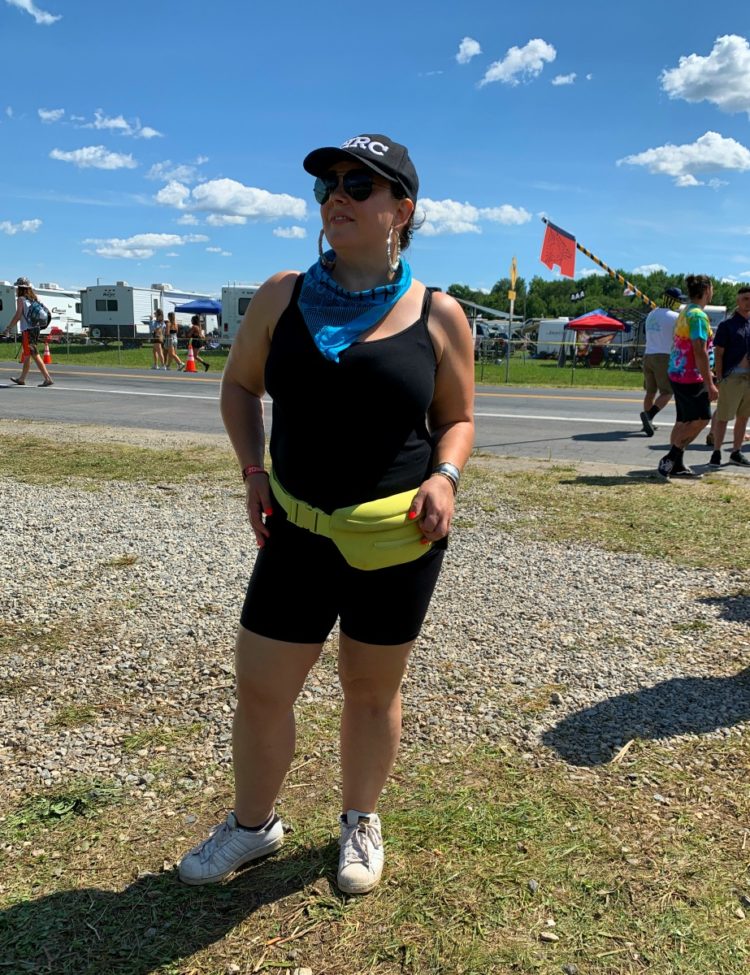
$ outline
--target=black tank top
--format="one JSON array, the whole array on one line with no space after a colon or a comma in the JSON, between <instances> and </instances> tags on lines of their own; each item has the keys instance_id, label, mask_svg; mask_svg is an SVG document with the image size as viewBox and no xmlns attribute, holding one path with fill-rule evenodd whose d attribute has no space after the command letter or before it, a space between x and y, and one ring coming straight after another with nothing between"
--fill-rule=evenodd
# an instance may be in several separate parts
<instances>
[{"instance_id":1,"label":"black tank top","mask_svg":"<svg viewBox=\"0 0 750 975\"><path fill-rule=\"evenodd\" d=\"M433 399L437 361L427 326L432 294L426 290L420 318L402 332L381 339L355 343L342 353L338 363L328 360L317 350L297 303L304 275L299 275L289 304L276 324L265 369L265 386L274 403L270 449L274 469L283 487L296 498L327 511L417 488L430 473L433 449L426 413Z\"/></svg>"}]
</instances>

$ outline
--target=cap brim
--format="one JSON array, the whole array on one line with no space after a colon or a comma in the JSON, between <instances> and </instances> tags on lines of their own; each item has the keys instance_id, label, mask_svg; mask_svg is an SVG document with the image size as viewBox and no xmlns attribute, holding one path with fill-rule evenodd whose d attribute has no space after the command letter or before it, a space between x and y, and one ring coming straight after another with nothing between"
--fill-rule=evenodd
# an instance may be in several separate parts
<instances>
[{"instance_id":1,"label":"cap brim","mask_svg":"<svg viewBox=\"0 0 750 975\"><path fill-rule=\"evenodd\" d=\"M371 170L394 184L401 185L399 181L376 165L349 151L336 147L324 147L308 153L303 162L303 166L306 171L316 177L321 176L330 170L331 166L342 161L351 161Z\"/></svg>"}]
</instances>

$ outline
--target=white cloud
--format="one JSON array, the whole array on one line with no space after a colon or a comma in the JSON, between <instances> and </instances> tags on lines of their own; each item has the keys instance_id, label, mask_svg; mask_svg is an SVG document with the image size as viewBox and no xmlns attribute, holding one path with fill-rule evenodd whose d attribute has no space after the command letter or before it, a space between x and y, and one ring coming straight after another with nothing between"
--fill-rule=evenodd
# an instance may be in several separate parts
<instances>
[{"instance_id":1,"label":"white cloud","mask_svg":"<svg viewBox=\"0 0 750 975\"><path fill-rule=\"evenodd\" d=\"M157 193L154 198L159 204L173 206L179 209L183 209L186 201L190 195L190 189L182 183L176 180L172 180Z\"/></svg>"},{"instance_id":2,"label":"white cloud","mask_svg":"<svg viewBox=\"0 0 750 975\"><path fill-rule=\"evenodd\" d=\"M579 271L578 276L579 277L602 276L606 273L603 269L596 267L588 267L590 268L585 268Z\"/></svg>"},{"instance_id":3,"label":"white cloud","mask_svg":"<svg viewBox=\"0 0 750 975\"><path fill-rule=\"evenodd\" d=\"M247 223L247 218L239 215L215 214L210 214L206 219L206 223L211 226L218 227L233 225L243 225Z\"/></svg>"},{"instance_id":4,"label":"white cloud","mask_svg":"<svg viewBox=\"0 0 750 975\"><path fill-rule=\"evenodd\" d=\"M5 110L5 113L8 118L11 119L13 118L13 109L11 106L7 106Z\"/></svg>"},{"instance_id":5,"label":"white cloud","mask_svg":"<svg viewBox=\"0 0 750 975\"><path fill-rule=\"evenodd\" d=\"M531 214L522 208L516 208L506 204L498 207L486 208L479 208L467 202L462 203L449 199L438 201L424 198L418 203L419 215L425 217L419 231L427 236L435 236L443 234L482 233L480 224L482 220L510 225L526 223L531 219Z\"/></svg>"},{"instance_id":6,"label":"white cloud","mask_svg":"<svg viewBox=\"0 0 750 975\"><path fill-rule=\"evenodd\" d=\"M61 19L61 15L53 15L36 7L32 0L6 0L7 3L30 14L34 19L37 24L46 26L52 24Z\"/></svg>"},{"instance_id":7,"label":"white cloud","mask_svg":"<svg viewBox=\"0 0 750 975\"><path fill-rule=\"evenodd\" d=\"M750 270L741 273L737 277L733 276L727 276L720 279L722 283L726 283L734 285L739 284L745 284L750 283Z\"/></svg>"},{"instance_id":8,"label":"white cloud","mask_svg":"<svg viewBox=\"0 0 750 975\"><path fill-rule=\"evenodd\" d=\"M181 256L176 252L172 251L165 254L165 257L174 258Z\"/></svg>"},{"instance_id":9,"label":"white cloud","mask_svg":"<svg viewBox=\"0 0 750 975\"><path fill-rule=\"evenodd\" d=\"M131 123L122 114L115 116L108 116L99 108L95 113L94 122L83 123L80 127L114 132L127 136L149 139L162 136L161 132L149 126L142 126L139 118L135 118ZM70 116L77 120L81 120L80 116Z\"/></svg>"},{"instance_id":10,"label":"white cloud","mask_svg":"<svg viewBox=\"0 0 750 975\"><path fill-rule=\"evenodd\" d=\"M709 101L728 113L746 112L750 115L750 45L745 37L737 35L725 35L717 38L709 55L705 57L694 53L680 58L678 67L663 71L660 79L662 88L671 98L680 98L690 102Z\"/></svg>"},{"instance_id":11,"label":"white cloud","mask_svg":"<svg viewBox=\"0 0 750 975\"><path fill-rule=\"evenodd\" d=\"M195 225L199 223L198 219L194 215L185 213L176 220L176 222L181 225Z\"/></svg>"},{"instance_id":12,"label":"white cloud","mask_svg":"<svg viewBox=\"0 0 750 975\"><path fill-rule=\"evenodd\" d=\"M460 64L464 64L469 63L471 59L481 53L481 48L479 42L467 36L462 39L459 45L459 49L456 55L456 61Z\"/></svg>"},{"instance_id":13,"label":"white cloud","mask_svg":"<svg viewBox=\"0 0 750 975\"><path fill-rule=\"evenodd\" d=\"M750 150L732 138L725 138L716 132L708 131L693 143L681 145L668 144L626 157L617 161L617 165L625 164L645 166L651 173L667 175L673 177L677 186L684 187L706 185L695 175L719 170L746 171L750 169Z\"/></svg>"},{"instance_id":14,"label":"white cloud","mask_svg":"<svg viewBox=\"0 0 750 975\"><path fill-rule=\"evenodd\" d=\"M589 73L585 75L587 81L589 81L593 80L593 76L594 77L592 73Z\"/></svg>"},{"instance_id":15,"label":"white cloud","mask_svg":"<svg viewBox=\"0 0 750 975\"><path fill-rule=\"evenodd\" d=\"M168 248L193 243L205 243L209 238L204 235L195 234L182 236L174 234L143 233L128 238L88 239L84 240L84 244L94 244L96 255L108 258L145 259L151 258L157 249Z\"/></svg>"},{"instance_id":16,"label":"white cloud","mask_svg":"<svg viewBox=\"0 0 750 975\"><path fill-rule=\"evenodd\" d=\"M632 269L632 273L637 274L641 274L647 276L658 271L667 272L668 269L663 265L655 263L638 266Z\"/></svg>"},{"instance_id":17,"label":"white cloud","mask_svg":"<svg viewBox=\"0 0 750 975\"><path fill-rule=\"evenodd\" d=\"M479 87L498 81L515 86L519 84L519 79L530 79L539 75L543 69L545 62L553 62L556 57L556 51L554 47L540 38L531 39L523 48L514 46L509 49L504 58L491 64L480 83Z\"/></svg>"},{"instance_id":18,"label":"white cloud","mask_svg":"<svg viewBox=\"0 0 750 975\"><path fill-rule=\"evenodd\" d=\"M551 81L552 86L561 86L574 84L577 77L577 73L573 72L565 75L556 75Z\"/></svg>"},{"instance_id":19,"label":"white cloud","mask_svg":"<svg viewBox=\"0 0 750 975\"><path fill-rule=\"evenodd\" d=\"M191 190L183 183L172 181L155 195L155 200L159 203L196 212L208 212L206 222L213 226L243 224L248 220L267 220L287 218L305 219L307 215L307 206L304 200L285 194L275 194L259 188L247 186L233 179L224 178L207 181L198 185Z\"/></svg>"},{"instance_id":20,"label":"white cloud","mask_svg":"<svg viewBox=\"0 0 750 975\"><path fill-rule=\"evenodd\" d=\"M130 154L124 154L109 152L103 145L83 147L77 150L65 151L58 149L53 149L50 154L50 158L61 161L72 163L80 168L95 168L109 170L137 167L137 163Z\"/></svg>"},{"instance_id":21,"label":"white cloud","mask_svg":"<svg viewBox=\"0 0 750 975\"><path fill-rule=\"evenodd\" d=\"M498 207L486 208L479 208L479 214L481 218L506 225L518 225L526 223L531 220L531 214L523 208L518 208L505 204Z\"/></svg>"},{"instance_id":22,"label":"white cloud","mask_svg":"<svg viewBox=\"0 0 750 975\"><path fill-rule=\"evenodd\" d=\"M9 221L0 221L0 231L8 235L12 236L18 233L35 233L42 225L41 219L32 219L30 220L24 220L18 223L14 224Z\"/></svg>"},{"instance_id":23,"label":"white cloud","mask_svg":"<svg viewBox=\"0 0 750 975\"><path fill-rule=\"evenodd\" d=\"M279 238L290 239L304 239L307 235L306 228L299 226L291 226L287 227L278 227L273 229L273 234Z\"/></svg>"},{"instance_id":24,"label":"white cloud","mask_svg":"<svg viewBox=\"0 0 750 975\"><path fill-rule=\"evenodd\" d=\"M221 253L222 249L221 247L216 246L212 246L210 247L206 247L206 251L210 253Z\"/></svg>"},{"instance_id":25,"label":"white cloud","mask_svg":"<svg viewBox=\"0 0 750 975\"><path fill-rule=\"evenodd\" d=\"M195 159L195 165L199 166L204 164L209 161L209 157L200 155Z\"/></svg>"},{"instance_id":26,"label":"white cloud","mask_svg":"<svg viewBox=\"0 0 750 975\"><path fill-rule=\"evenodd\" d=\"M146 179L156 180L171 181L175 180L183 183L192 182L199 177L196 165L188 164L173 164L170 159L165 161L153 164L146 174Z\"/></svg>"},{"instance_id":27,"label":"white cloud","mask_svg":"<svg viewBox=\"0 0 750 975\"><path fill-rule=\"evenodd\" d=\"M58 121L65 115L65 109L43 109L39 108L38 113L39 117L43 123L53 123Z\"/></svg>"}]
</instances>

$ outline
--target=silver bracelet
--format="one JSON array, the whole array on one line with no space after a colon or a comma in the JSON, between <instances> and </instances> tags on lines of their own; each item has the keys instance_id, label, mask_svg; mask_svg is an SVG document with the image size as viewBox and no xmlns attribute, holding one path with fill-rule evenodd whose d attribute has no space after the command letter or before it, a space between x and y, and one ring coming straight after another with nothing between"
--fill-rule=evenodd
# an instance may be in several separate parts
<instances>
[{"instance_id":1,"label":"silver bracelet","mask_svg":"<svg viewBox=\"0 0 750 975\"><path fill-rule=\"evenodd\" d=\"M451 483L454 495L457 494L461 473L458 467L452 463L444 462L435 466L432 471L433 476L435 474L446 477Z\"/></svg>"}]
</instances>

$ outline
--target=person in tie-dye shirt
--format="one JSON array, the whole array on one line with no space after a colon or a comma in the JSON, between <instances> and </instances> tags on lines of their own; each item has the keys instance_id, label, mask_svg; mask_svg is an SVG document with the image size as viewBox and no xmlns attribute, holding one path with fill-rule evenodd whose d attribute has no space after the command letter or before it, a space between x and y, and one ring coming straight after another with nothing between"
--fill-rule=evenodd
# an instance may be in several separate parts
<instances>
[{"instance_id":1,"label":"person in tie-dye shirt","mask_svg":"<svg viewBox=\"0 0 750 975\"><path fill-rule=\"evenodd\" d=\"M690 275L686 279L689 302L680 312L675 327L668 369L669 378L674 393L677 418L670 439L670 451L659 461L658 473L667 478L695 478L701 476L684 463L684 451L711 421L711 405L718 397L718 390L713 380L710 359L713 335L709 318L704 309L713 296L713 283L707 275Z\"/></svg>"}]
</instances>

